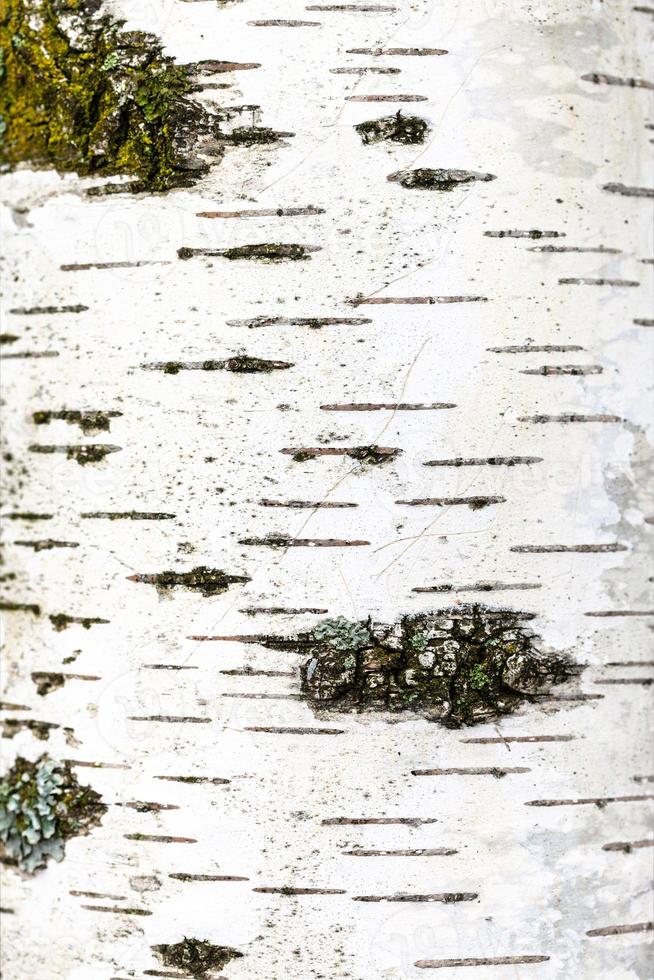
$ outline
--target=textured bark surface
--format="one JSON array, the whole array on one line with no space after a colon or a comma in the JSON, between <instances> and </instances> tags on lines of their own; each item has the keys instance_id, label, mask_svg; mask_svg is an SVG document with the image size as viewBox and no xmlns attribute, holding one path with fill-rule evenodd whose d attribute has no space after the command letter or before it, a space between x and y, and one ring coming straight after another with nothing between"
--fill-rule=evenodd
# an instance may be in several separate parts
<instances>
[{"instance_id":1,"label":"textured bark surface","mask_svg":"<svg viewBox=\"0 0 654 980\"><path fill-rule=\"evenodd\" d=\"M138 977L223 977L232 980L405 980L426 977L643 980L651 976L652 767L648 720L654 661L652 653L650 411L652 307L652 9L623 2L492 0L328 4L206 0L110 0L104 10L125 21L123 31L151 32L178 66L205 66L187 96L218 117L227 135L210 160L189 136L195 112L184 120L184 150L198 152L191 186L130 194L130 176L110 175L117 194L87 194L107 177L16 166L2 175L3 566L2 773L49 756L102 798L102 820L66 840L64 860L27 875L5 858L1 916L3 975L11 980L126 980ZM538 656L575 667L543 693L510 648L500 668L475 646L464 686L482 707L448 728L417 710L387 711L395 623L414 623L411 668L457 663L447 610L481 606L512 617L508 644L536 636ZM492 678L522 693L505 715L483 701ZM357 678L341 704L329 704L337 676Z\"/></svg>"}]
</instances>

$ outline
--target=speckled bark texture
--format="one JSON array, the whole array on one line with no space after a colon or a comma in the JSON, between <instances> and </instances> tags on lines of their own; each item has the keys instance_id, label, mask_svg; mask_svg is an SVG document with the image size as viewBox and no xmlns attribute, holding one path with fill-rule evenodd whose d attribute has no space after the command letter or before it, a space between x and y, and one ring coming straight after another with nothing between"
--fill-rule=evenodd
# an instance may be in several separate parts
<instances>
[{"instance_id":1,"label":"speckled bark texture","mask_svg":"<svg viewBox=\"0 0 654 980\"><path fill-rule=\"evenodd\" d=\"M650 735L654 609L650 571L654 515L651 441L653 36L652 6L601 0L393 0L316 3L306 0L7 0L0 8L0 136L2 459L0 794L2 976L8 980L134 980L143 976L227 980L651 980L652 765Z\"/></svg>"}]
</instances>

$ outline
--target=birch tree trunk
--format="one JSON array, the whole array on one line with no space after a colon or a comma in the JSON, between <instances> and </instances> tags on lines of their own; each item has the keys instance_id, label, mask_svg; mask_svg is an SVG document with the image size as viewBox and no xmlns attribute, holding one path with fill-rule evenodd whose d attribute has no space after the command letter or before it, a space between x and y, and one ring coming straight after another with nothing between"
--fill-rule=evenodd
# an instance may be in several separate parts
<instances>
[{"instance_id":1,"label":"birch tree trunk","mask_svg":"<svg viewBox=\"0 0 654 980\"><path fill-rule=\"evenodd\" d=\"M436 977L644 980L650 973L652 586L647 560L654 508L648 496L652 305L652 8L607 0L334 3L189 0L114 0L104 7L130 31L151 31L179 65L226 61L201 75L193 99L221 116L232 141L186 187L89 195L99 178L18 163L2 176L4 481L4 768L48 754L97 791L107 809L97 827L66 842L65 858L29 875L6 858L2 907L4 976L12 980L123 980L141 976L382 980ZM428 623L428 645L462 625L475 606L482 617L516 615L514 636L574 665L560 683L486 710L447 703L437 718L398 688L398 702L317 704L311 675L326 662L306 657L318 633L336 650L330 629L359 638ZM187 938L228 951L202 960L209 946L176 948ZM470 685L484 699L485 660Z\"/></svg>"}]
</instances>

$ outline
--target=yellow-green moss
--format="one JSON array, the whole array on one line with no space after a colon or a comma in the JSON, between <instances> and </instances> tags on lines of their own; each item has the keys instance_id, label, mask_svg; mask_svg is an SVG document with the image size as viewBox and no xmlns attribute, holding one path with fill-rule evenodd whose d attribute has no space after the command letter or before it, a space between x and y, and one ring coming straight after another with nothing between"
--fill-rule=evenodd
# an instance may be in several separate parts
<instances>
[{"instance_id":1,"label":"yellow-green moss","mask_svg":"<svg viewBox=\"0 0 654 980\"><path fill-rule=\"evenodd\" d=\"M218 118L188 98L194 66L175 65L152 34L121 30L122 24L101 13L102 0L5 0L0 13L0 160L5 170L23 162L84 175L133 176L132 190L163 190L175 186L186 186L208 170L208 164L197 156L197 137L214 140L218 133ZM212 151L220 155L221 149L212 145Z\"/></svg>"}]
</instances>

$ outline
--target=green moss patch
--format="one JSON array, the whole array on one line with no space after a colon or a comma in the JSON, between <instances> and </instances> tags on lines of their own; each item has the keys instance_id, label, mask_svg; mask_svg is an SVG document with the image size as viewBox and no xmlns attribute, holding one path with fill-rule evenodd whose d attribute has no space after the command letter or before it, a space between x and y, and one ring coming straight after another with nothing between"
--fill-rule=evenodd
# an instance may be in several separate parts
<instances>
[{"instance_id":1,"label":"green moss patch","mask_svg":"<svg viewBox=\"0 0 654 980\"><path fill-rule=\"evenodd\" d=\"M172 187L187 186L208 172L210 163L221 158L219 118L190 97L195 65L176 65L153 35L137 31L124 31L121 23L102 13L102 0L10 0L0 12L0 161L6 170L20 163L103 177L126 175L133 178L130 190L164 191Z\"/></svg>"}]
</instances>

